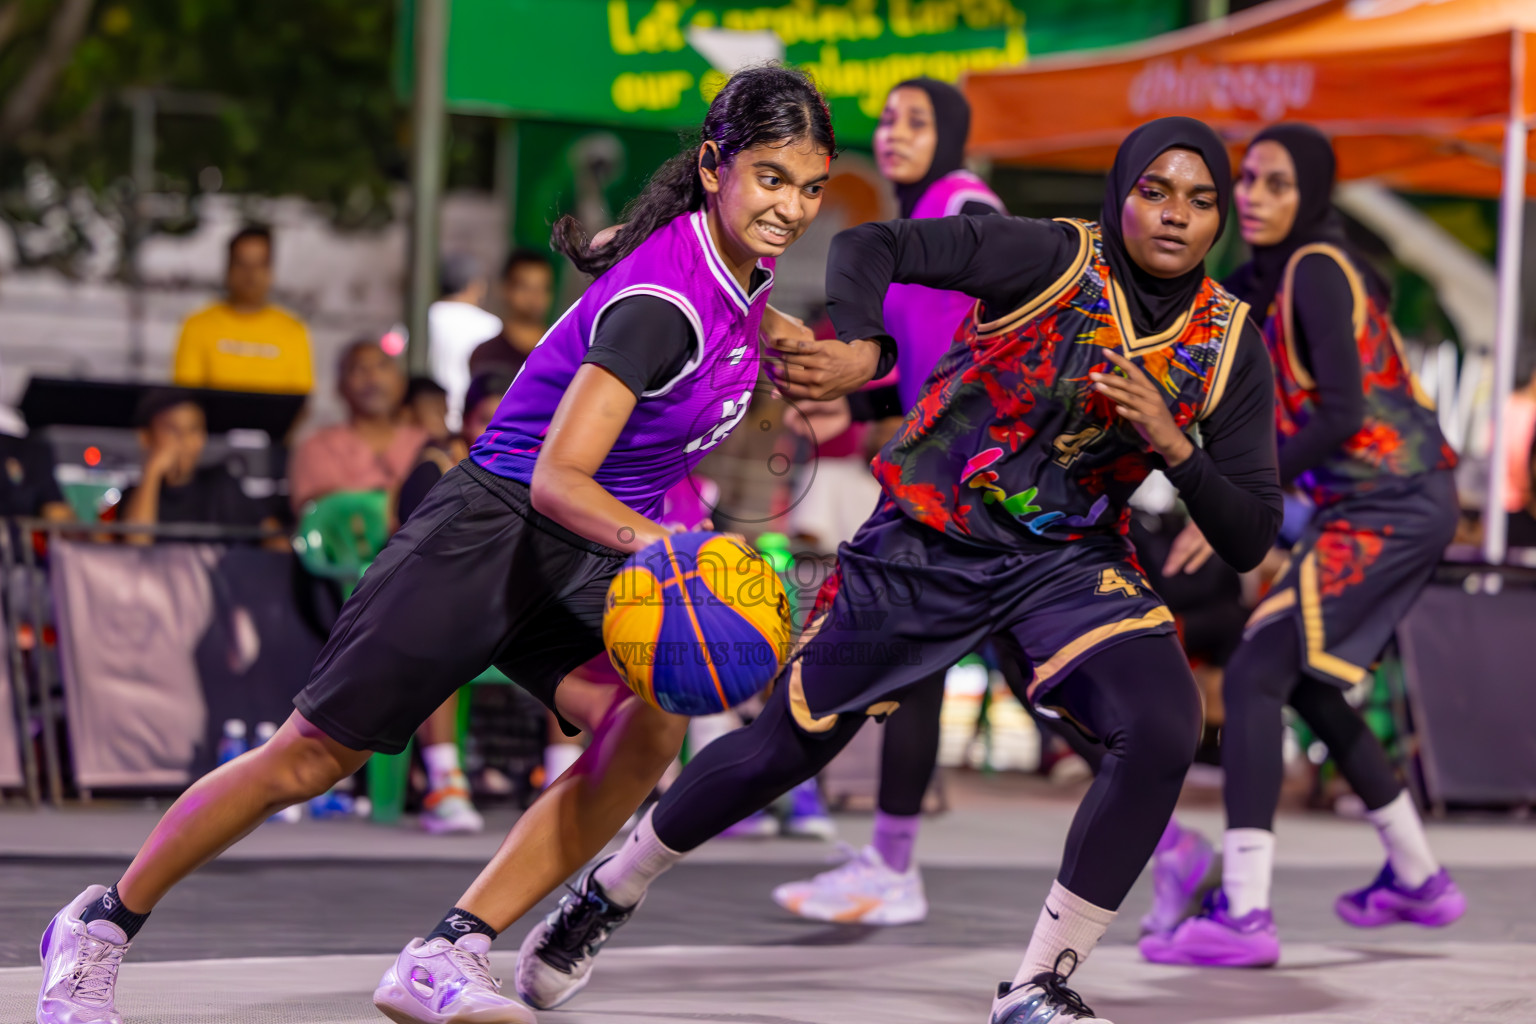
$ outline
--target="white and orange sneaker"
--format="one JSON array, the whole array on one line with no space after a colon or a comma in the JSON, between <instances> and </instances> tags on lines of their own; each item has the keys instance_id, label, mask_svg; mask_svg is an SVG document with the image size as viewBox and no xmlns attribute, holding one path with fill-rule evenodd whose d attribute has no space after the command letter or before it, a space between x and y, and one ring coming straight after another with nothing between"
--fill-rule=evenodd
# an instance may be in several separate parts
<instances>
[{"instance_id":1,"label":"white and orange sneaker","mask_svg":"<svg viewBox=\"0 0 1536 1024\"><path fill-rule=\"evenodd\" d=\"M81 913L109 890L105 886L95 885L89 887L54 917L42 936L40 947L43 974L36 1011L36 1024L124 1024L115 1007L115 985L122 958L130 946L125 934L118 925L107 920L81 921Z\"/></svg>"},{"instance_id":2,"label":"white and orange sneaker","mask_svg":"<svg viewBox=\"0 0 1536 1024\"><path fill-rule=\"evenodd\" d=\"M397 1024L537 1024L534 1012L518 1000L500 994L501 983L492 976L488 956L491 940L487 934L471 933L452 943L441 936L426 942L414 938L386 973L374 993L375 1008Z\"/></svg>"},{"instance_id":3,"label":"white and orange sneaker","mask_svg":"<svg viewBox=\"0 0 1536 1024\"><path fill-rule=\"evenodd\" d=\"M773 899L778 905L800 917L819 921L889 926L922 922L926 917L928 910L921 874L914 862L906 872L894 872L872 846L867 846L842 865L803 881L787 883L773 890Z\"/></svg>"},{"instance_id":4,"label":"white and orange sneaker","mask_svg":"<svg viewBox=\"0 0 1536 1024\"><path fill-rule=\"evenodd\" d=\"M471 802L467 781L461 773L455 773L454 781L429 792L424 799L420 819L422 830L434 835L480 833L484 828L484 819Z\"/></svg>"}]
</instances>

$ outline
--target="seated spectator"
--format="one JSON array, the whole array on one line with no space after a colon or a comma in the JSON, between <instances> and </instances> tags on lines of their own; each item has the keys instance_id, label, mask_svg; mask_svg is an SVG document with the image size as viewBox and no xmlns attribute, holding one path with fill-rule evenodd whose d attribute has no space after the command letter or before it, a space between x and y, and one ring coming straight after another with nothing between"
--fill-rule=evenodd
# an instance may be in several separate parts
<instances>
[{"instance_id":1,"label":"seated spectator","mask_svg":"<svg viewBox=\"0 0 1536 1024\"><path fill-rule=\"evenodd\" d=\"M400 411L407 381L400 367L373 340L358 340L345 348L338 368L338 390L349 412L348 421L316 432L297 445L290 462L290 499L296 511L309 501L337 491L382 490L395 494L413 466L428 435L419 427L400 422Z\"/></svg>"},{"instance_id":2,"label":"seated spectator","mask_svg":"<svg viewBox=\"0 0 1536 1024\"><path fill-rule=\"evenodd\" d=\"M208 439L205 411L190 392L174 389L149 390L140 402L135 418L139 439L145 455L140 482L124 494L119 521L130 524L205 523L232 526L262 526L277 530L282 524L269 503L249 497L224 465L198 466ZM128 535L128 543L148 544L154 539L148 534ZM277 540L286 549L287 538Z\"/></svg>"},{"instance_id":3,"label":"seated spectator","mask_svg":"<svg viewBox=\"0 0 1536 1024\"><path fill-rule=\"evenodd\" d=\"M445 389L429 376L414 376L409 379L400 415L401 422L421 428L430 440L444 443L454 440L453 435L446 425L447 407L447 397Z\"/></svg>"},{"instance_id":4,"label":"seated spectator","mask_svg":"<svg viewBox=\"0 0 1536 1024\"><path fill-rule=\"evenodd\" d=\"M309 337L304 323L294 315L268 302L272 278L272 237L269 228L251 225L238 232L229 243L226 283L227 298L188 317L184 322L174 359L173 378L177 386L308 395L314 384Z\"/></svg>"},{"instance_id":5,"label":"seated spectator","mask_svg":"<svg viewBox=\"0 0 1536 1024\"><path fill-rule=\"evenodd\" d=\"M430 305L428 312L428 348L430 369L435 380L446 389L448 400L447 422L450 429L458 430L461 426L464 395L470 380L469 357L479 342L502 331L502 320L479 306L486 296L487 281L478 261L465 254L455 254L444 258L440 267L440 299Z\"/></svg>"},{"instance_id":6,"label":"seated spectator","mask_svg":"<svg viewBox=\"0 0 1536 1024\"><path fill-rule=\"evenodd\" d=\"M63 496L54 474L55 460L47 445L26 438L0 433L0 512L2 517L35 517L60 522L72 521L74 517L72 509Z\"/></svg>"},{"instance_id":7,"label":"seated spectator","mask_svg":"<svg viewBox=\"0 0 1536 1024\"><path fill-rule=\"evenodd\" d=\"M422 449L416 465L400 488L397 504L398 521L404 523L439 479L466 457L470 446L487 428L502 398L511 384L512 376L499 372L476 375L467 389L463 429L460 437L445 441L429 440Z\"/></svg>"},{"instance_id":8,"label":"seated spectator","mask_svg":"<svg viewBox=\"0 0 1536 1024\"><path fill-rule=\"evenodd\" d=\"M499 371L515 377L529 354L549 328L549 315L554 297L553 267L547 255L531 249L518 248L509 255L503 269L501 284L504 303L507 315L501 331L476 347L470 355L469 371L473 378L490 371Z\"/></svg>"}]
</instances>

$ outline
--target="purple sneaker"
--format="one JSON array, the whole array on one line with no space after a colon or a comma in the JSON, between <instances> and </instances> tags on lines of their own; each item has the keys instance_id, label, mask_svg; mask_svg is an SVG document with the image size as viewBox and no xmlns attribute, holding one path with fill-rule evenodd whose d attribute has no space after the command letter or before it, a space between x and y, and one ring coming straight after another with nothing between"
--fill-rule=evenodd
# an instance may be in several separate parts
<instances>
[{"instance_id":1,"label":"purple sneaker","mask_svg":"<svg viewBox=\"0 0 1536 1024\"><path fill-rule=\"evenodd\" d=\"M1219 889L1208 895L1201 913L1182 922L1170 932L1149 934L1140 939L1139 948L1144 958L1153 963L1186 966L1246 967L1270 967L1278 962L1280 954L1279 939L1270 909L1256 909L1240 917L1231 916L1225 894Z\"/></svg>"},{"instance_id":2,"label":"purple sneaker","mask_svg":"<svg viewBox=\"0 0 1536 1024\"><path fill-rule=\"evenodd\" d=\"M1179 922L1198 912L1204 895L1218 883L1216 879L1208 879L1217 860L1213 847L1200 833L1173 825L1177 838L1173 843L1159 849L1152 859L1153 905L1141 922L1142 934L1170 932Z\"/></svg>"},{"instance_id":3,"label":"purple sneaker","mask_svg":"<svg viewBox=\"0 0 1536 1024\"><path fill-rule=\"evenodd\" d=\"M1335 905L1337 915L1348 924L1361 928L1373 928L1401 922L1418 924L1427 927L1445 927L1460 919L1466 911L1466 899L1444 868L1416 889L1410 890L1400 885L1389 862L1369 887L1340 896Z\"/></svg>"}]
</instances>

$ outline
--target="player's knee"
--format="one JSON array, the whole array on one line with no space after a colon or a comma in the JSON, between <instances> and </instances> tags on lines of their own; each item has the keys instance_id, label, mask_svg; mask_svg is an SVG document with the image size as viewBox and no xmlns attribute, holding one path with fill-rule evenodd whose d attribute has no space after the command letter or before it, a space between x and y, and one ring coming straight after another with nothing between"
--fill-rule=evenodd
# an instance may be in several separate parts
<instances>
[{"instance_id":1,"label":"player's knee","mask_svg":"<svg viewBox=\"0 0 1536 1024\"><path fill-rule=\"evenodd\" d=\"M1191 681L1166 688L1157 701L1132 718L1118 744L1121 755L1133 772L1141 774L1182 778L1198 750L1203 724L1203 715L1198 691Z\"/></svg>"},{"instance_id":2,"label":"player's knee","mask_svg":"<svg viewBox=\"0 0 1536 1024\"><path fill-rule=\"evenodd\" d=\"M637 697L631 696L627 701L633 703L634 707L625 709L635 716L634 726L626 734L626 741L634 743L638 752L658 763L670 763L679 753L687 733L688 719L682 716L666 713L646 704Z\"/></svg>"},{"instance_id":3,"label":"player's knee","mask_svg":"<svg viewBox=\"0 0 1536 1024\"><path fill-rule=\"evenodd\" d=\"M321 795L348 774L320 739L296 734L284 737L279 734L263 748L263 761L268 769L266 776L271 802L286 806Z\"/></svg>"}]
</instances>

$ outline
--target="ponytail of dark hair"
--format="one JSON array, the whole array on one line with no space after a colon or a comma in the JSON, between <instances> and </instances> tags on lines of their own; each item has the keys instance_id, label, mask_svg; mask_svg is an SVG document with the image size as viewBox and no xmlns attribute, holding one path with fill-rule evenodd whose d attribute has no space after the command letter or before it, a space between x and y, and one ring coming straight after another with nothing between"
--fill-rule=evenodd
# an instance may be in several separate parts
<instances>
[{"instance_id":1,"label":"ponytail of dark hair","mask_svg":"<svg viewBox=\"0 0 1536 1024\"><path fill-rule=\"evenodd\" d=\"M575 216L563 216L553 227L551 247L568 257L579 270L594 276L602 275L672 219L704 207L705 193L699 173L699 145L712 141L720 151L720 166L728 163L741 151L762 145L781 146L808 139L835 156L836 146L829 110L820 92L804 73L780 65L772 65L739 71L726 82L711 104L703 123L700 139L653 173L641 194L628 204L621 217L623 227L601 247L594 250L591 239Z\"/></svg>"}]
</instances>

